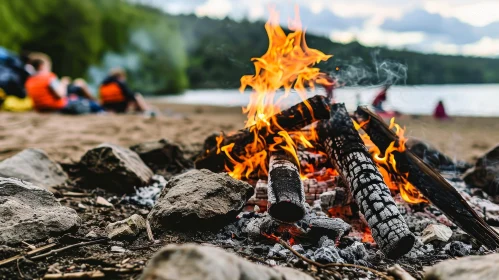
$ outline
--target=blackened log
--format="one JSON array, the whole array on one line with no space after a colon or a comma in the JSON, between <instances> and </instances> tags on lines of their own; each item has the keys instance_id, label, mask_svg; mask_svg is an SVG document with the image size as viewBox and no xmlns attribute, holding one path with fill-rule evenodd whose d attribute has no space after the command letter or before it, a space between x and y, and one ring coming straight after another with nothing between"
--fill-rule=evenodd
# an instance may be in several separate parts
<instances>
[{"instance_id":1,"label":"blackened log","mask_svg":"<svg viewBox=\"0 0 499 280\"><path fill-rule=\"evenodd\" d=\"M258 131L258 136L265 138L267 144L273 143L273 133L283 130L288 131L297 131L317 120L329 118L329 108L327 99L323 96L317 95L280 112L271 118L271 126ZM218 147L214 146L207 151L200 158L195 161L195 167L198 169L208 169L214 172L219 172L224 171L226 165L230 167L231 163L227 160L224 152L218 152ZM228 136L223 135L223 140L219 146L220 147L233 143L235 144L231 153L236 157L244 154L246 145L254 141L255 134L253 133L251 128L239 130L236 134Z\"/></svg>"},{"instance_id":2,"label":"blackened log","mask_svg":"<svg viewBox=\"0 0 499 280\"><path fill-rule=\"evenodd\" d=\"M434 205L438 208L455 224L479 242L492 250L499 248L499 235L481 218L476 213L452 185L451 185L437 172L407 148L404 152L393 152L397 167L400 173L408 173L408 181L416 188ZM394 141L400 141L396 135L380 117L365 107L358 107L356 114L356 118L359 123L362 123L362 129L367 133L374 144L379 148L383 155L388 146Z\"/></svg>"},{"instance_id":3,"label":"blackened log","mask_svg":"<svg viewBox=\"0 0 499 280\"><path fill-rule=\"evenodd\" d=\"M329 121L321 121L318 126L318 135L332 162L350 187L353 197L356 201L370 228L374 239L383 252L390 258L397 258L409 252L414 245L415 237L410 231L404 219L400 213L383 178L363 143L350 118L344 104L332 104L331 117Z\"/></svg>"},{"instance_id":4,"label":"blackened log","mask_svg":"<svg viewBox=\"0 0 499 280\"><path fill-rule=\"evenodd\" d=\"M284 151L278 151L271 154L269 166L268 185L268 213L275 219L282 222L291 223L297 222L303 218L305 214L305 197L303 185L297 165L293 157Z\"/></svg>"}]
</instances>

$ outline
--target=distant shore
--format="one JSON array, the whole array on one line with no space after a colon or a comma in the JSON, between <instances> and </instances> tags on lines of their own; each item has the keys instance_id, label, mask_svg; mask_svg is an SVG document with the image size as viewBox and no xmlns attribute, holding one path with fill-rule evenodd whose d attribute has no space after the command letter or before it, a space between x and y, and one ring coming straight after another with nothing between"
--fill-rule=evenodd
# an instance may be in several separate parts
<instances>
[{"instance_id":1,"label":"distant shore","mask_svg":"<svg viewBox=\"0 0 499 280\"><path fill-rule=\"evenodd\" d=\"M208 135L221 131L234 131L244 127L245 117L242 113L241 108L160 103L154 105L161 110L162 115L152 119L148 119L141 115L92 115L82 116L42 115L35 113L10 113L0 112L0 160L10 156L26 148L42 148L55 160L68 163L79 160L85 151L104 142L128 146L142 142L164 138L180 144L188 155L193 155L202 149L202 144ZM413 116L405 115L396 121L407 128L406 135L419 138L433 144L442 152L453 158L473 163L476 158L499 143L499 118L477 117L455 117L448 121L437 121L428 116Z\"/></svg>"}]
</instances>

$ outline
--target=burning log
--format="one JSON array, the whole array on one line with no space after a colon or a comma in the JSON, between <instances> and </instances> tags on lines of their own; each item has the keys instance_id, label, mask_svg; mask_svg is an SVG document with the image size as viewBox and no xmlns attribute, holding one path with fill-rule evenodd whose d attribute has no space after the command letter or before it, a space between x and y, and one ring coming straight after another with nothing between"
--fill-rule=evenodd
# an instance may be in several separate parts
<instances>
[{"instance_id":1,"label":"burning log","mask_svg":"<svg viewBox=\"0 0 499 280\"><path fill-rule=\"evenodd\" d=\"M415 237L410 231L404 219L400 213L383 178L363 143L350 118L344 104L332 104L331 109L331 118L327 121L321 121L318 127L318 134L332 162L351 188L352 194L372 231L372 236L383 252L390 258L397 258L409 252L414 245Z\"/></svg>"},{"instance_id":2,"label":"burning log","mask_svg":"<svg viewBox=\"0 0 499 280\"><path fill-rule=\"evenodd\" d=\"M392 152L396 162L397 169L401 173L408 173L407 180L415 186L424 196L444 213L450 220L475 239L487 247L492 250L499 248L499 235L481 218L476 213L461 196L454 187L449 184L442 176L412 152L406 149L402 152L396 151ZM370 137L371 141L377 146L383 155L393 141L400 141L396 135L377 114L364 107L359 107L356 113L356 117L362 128Z\"/></svg>"},{"instance_id":3,"label":"burning log","mask_svg":"<svg viewBox=\"0 0 499 280\"><path fill-rule=\"evenodd\" d=\"M282 222L291 223L301 220L305 214L305 195L303 185L297 165L293 157L284 151L279 151L277 152L273 152L270 158L268 182L268 212L273 218Z\"/></svg>"},{"instance_id":4,"label":"burning log","mask_svg":"<svg viewBox=\"0 0 499 280\"><path fill-rule=\"evenodd\" d=\"M283 111L271 117L270 126L261 130L257 131L258 135L255 135L252 128L241 130L236 134L224 137L221 143L217 147L213 147L195 162L195 167L198 169L206 168L214 172L220 172L225 170L226 164L230 165L230 162L226 161L226 155L219 151L219 147L234 143L233 153L236 157L244 154L246 145L253 142L256 137L265 137L268 144L272 143L273 132L282 130L289 131L296 131L320 119L326 119L330 116L327 98L323 96L316 95Z\"/></svg>"}]
</instances>

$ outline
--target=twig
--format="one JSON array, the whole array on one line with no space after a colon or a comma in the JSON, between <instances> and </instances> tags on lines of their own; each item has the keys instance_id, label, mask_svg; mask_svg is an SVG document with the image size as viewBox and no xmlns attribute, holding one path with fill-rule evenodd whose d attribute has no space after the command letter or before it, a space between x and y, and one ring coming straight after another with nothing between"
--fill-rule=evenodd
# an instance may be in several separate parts
<instances>
[{"instance_id":1,"label":"twig","mask_svg":"<svg viewBox=\"0 0 499 280\"><path fill-rule=\"evenodd\" d=\"M26 255L27 256L33 255L51 248L52 247L56 246L55 242L50 244L46 245L28 252ZM10 263L19 259L23 258L25 256L22 254L20 254L0 261L0 266Z\"/></svg>"},{"instance_id":2,"label":"twig","mask_svg":"<svg viewBox=\"0 0 499 280\"><path fill-rule=\"evenodd\" d=\"M304 261L315 266L323 269L327 269L333 267L350 267L365 270L370 272L374 274L383 279L389 280L393 280L393 278L382 273L376 270L363 266L352 264L335 263L323 264L314 261L305 257L296 251L286 242L279 238L278 242L289 250L298 257Z\"/></svg>"},{"instance_id":3,"label":"twig","mask_svg":"<svg viewBox=\"0 0 499 280\"><path fill-rule=\"evenodd\" d=\"M97 278L101 278L106 277L104 273L100 271L93 271L89 272L85 272L67 273L47 274L42 278L44 279L80 279Z\"/></svg>"},{"instance_id":4,"label":"twig","mask_svg":"<svg viewBox=\"0 0 499 280\"><path fill-rule=\"evenodd\" d=\"M100 239L86 242L82 242L74 244L61 248L49 251L49 252L30 258L30 260L35 260L43 258L69 249L74 248L92 245L106 242L110 239L104 238L102 239Z\"/></svg>"},{"instance_id":5,"label":"twig","mask_svg":"<svg viewBox=\"0 0 499 280\"><path fill-rule=\"evenodd\" d=\"M69 197L89 197L93 195L94 194L86 193L82 193L67 191L69 192L66 192L62 193L62 196Z\"/></svg>"},{"instance_id":6,"label":"twig","mask_svg":"<svg viewBox=\"0 0 499 280\"><path fill-rule=\"evenodd\" d=\"M149 221L150 220L146 220L146 228L148 237L151 242L155 242L155 241L152 231Z\"/></svg>"},{"instance_id":7,"label":"twig","mask_svg":"<svg viewBox=\"0 0 499 280\"><path fill-rule=\"evenodd\" d=\"M25 278L23 273L21 271L19 265L19 260L21 259L17 259L17 269L21 277L21 278Z\"/></svg>"}]
</instances>

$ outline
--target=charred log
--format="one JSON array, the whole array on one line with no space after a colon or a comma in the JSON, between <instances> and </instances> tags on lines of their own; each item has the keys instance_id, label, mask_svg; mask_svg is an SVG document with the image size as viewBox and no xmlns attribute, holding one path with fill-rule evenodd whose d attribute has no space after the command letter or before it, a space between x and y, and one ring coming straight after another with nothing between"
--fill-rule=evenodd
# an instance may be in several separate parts
<instances>
[{"instance_id":1,"label":"charred log","mask_svg":"<svg viewBox=\"0 0 499 280\"><path fill-rule=\"evenodd\" d=\"M297 131L317 120L329 118L329 108L327 100L324 96L317 95L291 107L273 116L270 127L263 129L257 132L259 137L264 137L267 143L271 144L273 140L273 136L272 132L283 130L290 131ZM226 163L229 167L231 163L226 160L226 156L223 152L219 152L217 146L212 146L206 153L195 162L196 169L208 169L214 172L220 172L225 170ZM254 141L255 135L251 128L240 130L240 131L233 135L227 136L223 135L223 140L220 147L233 143L235 144L232 153L236 157L244 154L246 145Z\"/></svg>"},{"instance_id":2,"label":"charred log","mask_svg":"<svg viewBox=\"0 0 499 280\"><path fill-rule=\"evenodd\" d=\"M276 152L273 152L270 158L268 182L268 212L273 218L282 222L291 223L301 220L305 214L305 197L303 185L300 176L299 170L293 157L284 151L280 151Z\"/></svg>"},{"instance_id":3,"label":"charred log","mask_svg":"<svg viewBox=\"0 0 499 280\"><path fill-rule=\"evenodd\" d=\"M493 250L499 248L499 235L481 218L476 213L456 190L437 172L407 148L404 152L393 152L396 161L397 169L402 173L408 173L408 181L416 187L423 195L426 198L437 207L453 222L468 234L487 247ZM358 107L356 114L357 121L362 124L362 129L367 133L374 144L379 148L383 154L391 143L399 140L395 133L391 131L384 121L376 114L364 107Z\"/></svg>"},{"instance_id":4,"label":"charred log","mask_svg":"<svg viewBox=\"0 0 499 280\"><path fill-rule=\"evenodd\" d=\"M409 252L414 245L415 237L410 231L404 219L397 208L389 190L359 135L355 129L344 104L334 104L331 108L331 118L327 121L321 121L318 127L318 134L332 162L351 188L352 195L369 225L374 239L383 252L390 258L397 258Z\"/></svg>"}]
</instances>

